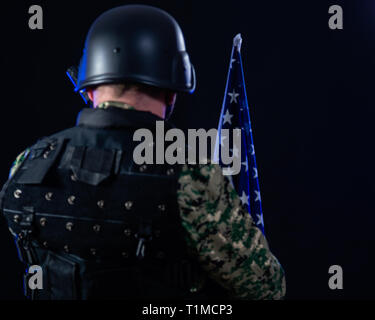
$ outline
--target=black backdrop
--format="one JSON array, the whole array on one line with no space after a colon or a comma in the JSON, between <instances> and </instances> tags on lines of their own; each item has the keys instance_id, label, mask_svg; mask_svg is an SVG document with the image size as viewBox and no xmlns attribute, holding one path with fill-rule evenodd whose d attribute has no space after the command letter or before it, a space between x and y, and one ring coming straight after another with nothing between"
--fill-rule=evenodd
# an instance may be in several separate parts
<instances>
[{"instance_id":1,"label":"black backdrop","mask_svg":"<svg viewBox=\"0 0 375 320\"><path fill-rule=\"evenodd\" d=\"M195 94L191 96L179 96L173 120L179 128L213 128L217 126L223 96L233 36L240 32L243 38L242 54L260 178L266 234L272 250L286 270L287 299L374 299L373 252L375 213L373 201L374 181L372 138L374 117L375 3L371 1L259 1L161 1L77 1L20 1L2 4L1 19L1 52L0 181L5 182L10 165L19 152L39 138L74 125L76 114L84 105L80 97L72 91L72 86L65 75L66 68L79 62L85 35L90 25L99 14L112 7L129 3L148 3L162 8L173 14L183 28L191 58L196 68L198 84ZM6 227L0 229L0 299L23 299L21 282L23 267L18 261L13 241ZM334 4L342 5L344 12L344 30L329 30L328 25L328 7ZM28 26L28 8L35 3L41 5L44 11L44 30L30 30ZM344 289L332 291L328 287L328 267L335 264L341 265L343 269Z\"/></svg>"}]
</instances>

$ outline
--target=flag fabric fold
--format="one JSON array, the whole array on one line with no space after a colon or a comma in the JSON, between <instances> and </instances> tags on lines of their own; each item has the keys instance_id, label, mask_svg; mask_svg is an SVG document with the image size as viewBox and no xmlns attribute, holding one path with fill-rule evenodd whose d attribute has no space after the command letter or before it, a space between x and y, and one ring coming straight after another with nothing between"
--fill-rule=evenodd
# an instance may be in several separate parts
<instances>
[{"instance_id":1,"label":"flag fabric fold","mask_svg":"<svg viewBox=\"0 0 375 320\"><path fill-rule=\"evenodd\" d=\"M236 175L228 176L232 183L240 198L241 202L249 212L255 223L264 234L264 226L258 175L250 118L241 55L241 47L242 39L240 33L234 38L233 43L228 74L225 92L218 129L218 138L216 142L214 157L222 167L228 167L221 160L221 148L227 143L229 143L230 156L241 156L241 171ZM231 133L233 129L241 129L241 155L231 143L231 139L221 134L221 129L229 129Z\"/></svg>"}]
</instances>

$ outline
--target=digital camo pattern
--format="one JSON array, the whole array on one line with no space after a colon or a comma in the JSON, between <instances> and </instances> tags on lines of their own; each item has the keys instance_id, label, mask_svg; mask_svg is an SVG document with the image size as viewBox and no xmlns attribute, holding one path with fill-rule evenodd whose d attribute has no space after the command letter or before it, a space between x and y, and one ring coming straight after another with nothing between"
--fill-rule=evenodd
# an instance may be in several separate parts
<instances>
[{"instance_id":1,"label":"digital camo pattern","mask_svg":"<svg viewBox=\"0 0 375 320\"><path fill-rule=\"evenodd\" d=\"M178 193L178 200L183 227L187 232L187 239L189 247L198 255L203 267L213 279L232 292L236 298L245 299L280 299L284 297L286 289L284 271L277 259L270 251L266 240L260 229L255 225L250 215L241 205L240 199L227 178L223 176L221 168L217 165L210 164L206 165L184 165L179 180L180 187Z\"/></svg>"}]
</instances>

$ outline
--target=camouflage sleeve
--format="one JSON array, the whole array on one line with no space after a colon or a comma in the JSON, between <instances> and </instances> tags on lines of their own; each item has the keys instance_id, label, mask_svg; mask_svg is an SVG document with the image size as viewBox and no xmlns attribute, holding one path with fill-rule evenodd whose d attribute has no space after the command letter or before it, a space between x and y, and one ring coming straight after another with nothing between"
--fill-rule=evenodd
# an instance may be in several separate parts
<instances>
[{"instance_id":1,"label":"camouflage sleeve","mask_svg":"<svg viewBox=\"0 0 375 320\"><path fill-rule=\"evenodd\" d=\"M20 166L24 160L27 156L29 152L29 148L27 148L17 156L11 167L9 174L9 178L11 178Z\"/></svg>"},{"instance_id":2,"label":"camouflage sleeve","mask_svg":"<svg viewBox=\"0 0 375 320\"><path fill-rule=\"evenodd\" d=\"M217 165L184 165L179 180L178 200L183 227L187 232L187 241L189 246L198 256L203 267L214 280L232 292L235 297L241 299L283 299L286 289L284 272L276 257L270 251L266 240L261 231L257 228L248 212L242 207L239 197L227 178L223 176L221 168Z\"/></svg>"}]
</instances>

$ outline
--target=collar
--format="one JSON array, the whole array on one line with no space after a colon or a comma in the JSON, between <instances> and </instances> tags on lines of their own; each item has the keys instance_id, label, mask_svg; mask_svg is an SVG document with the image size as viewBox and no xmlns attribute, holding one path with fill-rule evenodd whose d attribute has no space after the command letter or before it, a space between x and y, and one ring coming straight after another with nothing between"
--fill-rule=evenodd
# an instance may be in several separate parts
<instances>
[{"instance_id":1,"label":"collar","mask_svg":"<svg viewBox=\"0 0 375 320\"><path fill-rule=\"evenodd\" d=\"M109 107L118 107L127 110L135 110L135 107L132 106L128 104L122 102L114 101L105 101L97 106L96 108L102 109L106 109Z\"/></svg>"},{"instance_id":2,"label":"collar","mask_svg":"<svg viewBox=\"0 0 375 320\"><path fill-rule=\"evenodd\" d=\"M130 106L127 109L119 106L119 104L123 105L123 103L107 101L102 106L94 109L92 108L85 108L80 111L77 117L76 125L78 126L96 128L119 128L123 127L142 128L154 128L157 121L164 121L166 131L168 128L173 128L174 126L163 119L150 112L136 110Z\"/></svg>"}]
</instances>

